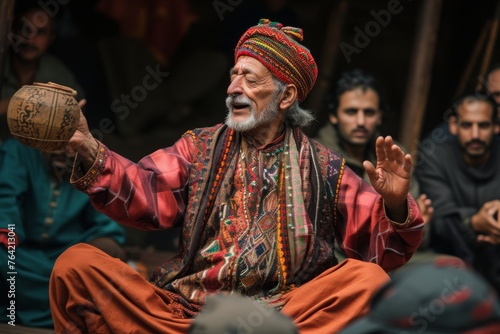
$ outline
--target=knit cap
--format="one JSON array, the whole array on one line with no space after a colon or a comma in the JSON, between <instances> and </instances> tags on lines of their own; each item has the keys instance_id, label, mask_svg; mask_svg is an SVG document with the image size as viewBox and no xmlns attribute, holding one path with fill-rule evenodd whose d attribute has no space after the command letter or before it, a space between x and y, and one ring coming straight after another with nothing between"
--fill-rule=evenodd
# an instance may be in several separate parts
<instances>
[{"instance_id":1,"label":"knit cap","mask_svg":"<svg viewBox=\"0 0 500 334\"><path fill-rule=\"evenodd\" d=\"M309 50L300 43L303 39L303 31L299 28L284 26L280 23L271 21L267 19L261 19L257 25L250 28L244 33L238 42L235 51L235 63L240 56L250 56L260 61L279 80L287 84L294 84L298 90L298 100L303 101L314 85L316 80L318 71L316 63Z\"/></svg>"}]
</instances>

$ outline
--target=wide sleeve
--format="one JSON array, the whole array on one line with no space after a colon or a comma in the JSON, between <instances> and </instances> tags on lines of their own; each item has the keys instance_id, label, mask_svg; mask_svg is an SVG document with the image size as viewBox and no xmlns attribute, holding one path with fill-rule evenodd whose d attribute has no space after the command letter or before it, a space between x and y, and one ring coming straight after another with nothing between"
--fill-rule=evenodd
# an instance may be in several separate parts
<instances>
[{"instance_id":1,"label":"wide sleeve","mask_svg":"<svg viewBox=\"0 0 500 334\"><path fill-rule=\"evenodd\" d=\"M337 235L340 237L338 241L340 246L345 252L348 257L354 258L379 264L384 270L389 271L399 268L410 259L421 243L424 224L416 202L409 193L407 197L408 209L408 216L405 222L400 223L392 222L386 215L382 197L365 181L360 178L350 169L346 166L341 180L338 201Z\"/></svg>"},{"instance_id":2,"label":"wide sleeve","mask_svg":"<svg viewBox=\"0 0 500 334\"><path fill-rule=\"evenodd\" d=\"M72 178L72 184L78 189L88 194L91 201L95 208L112 219L124 225L145 230L168 228L173 226L183 217L187 200L188 177L191 164L191 153L194 146L192 136L185 135L172 146L159 150L143 158L137 164L111 151L105 145L100 144L99 154L94 164L83 176L79 177L78 164L75 163Z\"/></svg>"}]
</instances>

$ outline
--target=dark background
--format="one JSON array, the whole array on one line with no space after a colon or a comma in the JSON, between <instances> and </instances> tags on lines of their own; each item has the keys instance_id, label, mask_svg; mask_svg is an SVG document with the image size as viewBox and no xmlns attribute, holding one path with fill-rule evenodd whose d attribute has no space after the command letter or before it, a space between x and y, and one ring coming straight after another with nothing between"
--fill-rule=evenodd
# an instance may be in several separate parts
<instances>
[{"instance_id":1,"label":"dark background","mask_svg":"<svg viewBox=\"0 0 500 334\"><path fill-rule=\"evenodd\" d=\"M274 1L286 3L279 12L273 12L267 8L264 1L235 0L201 1L191 0L190 4L195 17L168 64L162 64L162 68L177 75L166 78L162 85L172 84L177 89L171 94L176 95L190 90L197 85L203 86L198 94L194 93L179 104L190 105L187 112L183 106L170 107L168 100L158 99L157 105L164 103L165 118L156 118L154 124L145 125L138 133L125 131L124 135L144 133L148 135L158 127L175 125L175 132L182 132L196 126L207 126L223 120L225 113L223 100L228 79L227 73L232 63L232 49L246 28L257 23L259 17L265 17L291 25L298 25L304 29L304 44L309 48L315 57L321 73L325 50L329 45L326 36L329 21L337 5L337 1L302 0ZM483 27L488 20L492 19L495 11L496 1L443 0L435 55L432 67L432 76L421 133L425 134L438 124L455 97L461 79ZM105 64L100 61L101 45L114 38L130 39L138 43L113 47L133 48L144 47L144 52L149 52L147 41L125 34L119 23L104 12L95 9L99 2L74 0L67 3L80 31L78 38L59 38L53 49L75 72L91 99L97 88L101 90L99 100L102 111L95 117L98 121L104 115L112 117L120 129L121 120L116 118L117 114L109 113L109 103L119 97L114 91L103 93L106 87L126 80L130 73L141 69L144 76L144 64L150 64L152 68L159 63L153 57L148 62L141 58L135 58L113 76L106 74ZM353 53L349 64L339 47L335 67L328 77L333 84L341 71L357 67L365 69L379 80L385 92L390 108L386 113L385 122L382 128L384 133L400 137L402 108L409 76L411 58L418 50L413 49L419 10L424 1L416 0L400 0L399 5L401 12L392 16L389 24L381 30L359 54ZM386 10L390 0L349 0L341 35L341 41L354 46L355 27L364 30L367 23L375 20L370 11ZM227 58L227 64L206 62L212 58L203 59L202 53L206 50L223 53ZM327 117L322 107L314 109L318 120L308 131L312 136ZM172 135L159 144L154 140L150 143L154 148L173 143L177 136ZM126 146L122 152L135 160L152 149L128 153ZM150 4L149 16L158 3L177 1L140 1ZM473 87L478 74L478 64L467 86ZM192 60L192 66L184 64L194 50L201 50ZM496 48L491 63L495 63L498 55ZM120 91L127 93L132 91L125 86ZM312 101L306 100L303 106L308 107ZM120 51L113 54L120 61ZM147 96L144 104L155 97ZM125 4L132 0L115 1ZM139 105L137 114L143 113ZM178 77L186 77L185 82ZM89 76L95 70L95 76ZM140 77L135 83L141 83ZM115 134L120 135L118 128Z\"/></svg>"},{"instance_id":2,"label":"dark background","mask_svg":"<svg viewBox=\"0 0 500 334\"><path fill-rule=\"evenodd\" d=\"M271 1L227 0L206 1L196 0L110 0L88 1L80 0L64 1L64 6L53 0L62 9L56 14L60 20L58 35L51 52L61 58L73 71L84 89L88 104L85 111L92 127L96 129L96 135L108 146L134 161L158 148L172 144L187 130L197 127L210 126L223 121L225 116L224 100L233 49L239 37L250 26L256 24L261 17L300 27L304 30L304 45L310 49L318 64L320 73L333 84L341 71L361 67L379 79L391 108L386 112L382 132L400 138L404 99L409 78L411 58L420 50L413 49L418 23L418 14L424 0L399 0L400 13L391 16L390 22L357 54L353 54L349 63L337 44L333 46L337 53L337 60L331 74L322 72L325 54L332 42L325 39L330 22L340 1L308 0ZM455 97L463 74L486 22L494 18L497 1L443 0L429 92L421 128L421 136L429 132L443 120L443 116ZM340 35L340 41L353 45L357 27L363 31L367 23L375 20L371 11L385 10L392 0L353 0L348 2ZM116 111L116 101L143 84L144 77L149 73L147 68L169 73L154 90L150 90L125 114ZM326 121L326 113L320 102L315 104L308 98L302 105L307 108L314 104L317 121L305 131L312 135ZM152 45L170 47L167 59L158 56ZM475 86L479 71L479 62L466 84L468 88ZM130 243L144 244L144 235L131 233ZM500 61L496 45L490 64ZM161 248L165 243L147 239L146 244L156 244ZM480 62L484 53L484 46L480 51ZM272 10L273 3L280 10Z\"/></svg>"}]
</instances>

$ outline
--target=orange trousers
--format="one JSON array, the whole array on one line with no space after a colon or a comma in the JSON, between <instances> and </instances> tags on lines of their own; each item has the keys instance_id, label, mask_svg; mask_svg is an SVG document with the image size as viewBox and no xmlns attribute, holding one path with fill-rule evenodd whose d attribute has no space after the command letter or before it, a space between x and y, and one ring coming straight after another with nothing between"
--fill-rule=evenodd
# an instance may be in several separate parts
<instances>
[{"instance_id":1,"label":"orange trousers","mask_svg":"<svg viewBox=\"0 0 500 334\"><path fill-rule=\"evenodd\" d=\"M106 254L98 249L87 244L77 244L66 251L57 260L50 279L50 301L56 334L77 333L171 333L175 334L186 333L192 321L180 311L178 305L168 293L146 281L140 274L123 262ZM282 296L287 302L281 311L292 318L301 334L320 333L335 333L351 321L367 313L370 298L377 288L389 279L388 275L377 265L356 260L348 259L324 272L318 277Z\"/></svg>"}]
</instances>

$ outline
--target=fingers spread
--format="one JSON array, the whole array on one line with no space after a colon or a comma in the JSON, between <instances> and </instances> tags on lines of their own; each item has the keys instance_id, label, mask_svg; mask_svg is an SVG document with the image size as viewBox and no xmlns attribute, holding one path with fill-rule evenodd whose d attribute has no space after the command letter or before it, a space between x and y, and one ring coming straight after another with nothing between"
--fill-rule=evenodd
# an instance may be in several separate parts
<instances>
[{"instance_id":1,"label":"fingers spread","mask_svg":"<svg viewBox=\"0 0 500 334\"><path fill-rule=\"evenodd\" d=\"M369 161L364 161L363 163L363 167L364 167L366 172L370 179L371 180L376 180L378 177L376 170L372 163Z\"/></svg>"},{"instance_id":2,"label":"fingers spread","mask_svg":"<svg viewBox=\"0 0 500 334\"><path fill-rule=\"evenodd\" d=\"M410 154L406 154L404 158L404 170L409 173L411 172L413 164L413 162L412 158Z\"/></svg>"},{"instance_id":3,"label":"fingers spread","mask_svg":"<svg viewBox=\"0 0 500 334\"><path fill-rule=\"evenodd\" d=\"M376 156L378 161L383 161L387 159L385 144L385 140L384 139L382 136L379 136L376 140Z\"/></svg>"}]
</instances>

